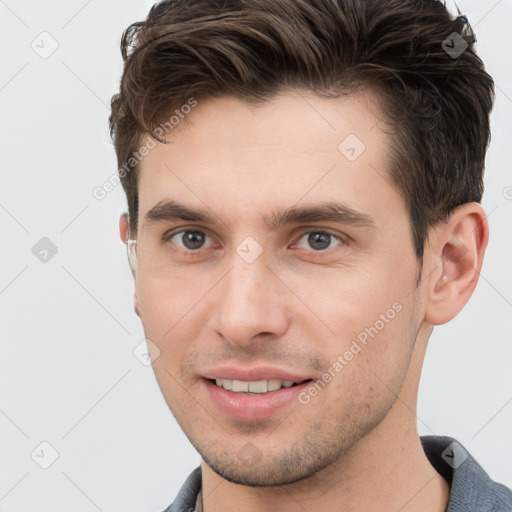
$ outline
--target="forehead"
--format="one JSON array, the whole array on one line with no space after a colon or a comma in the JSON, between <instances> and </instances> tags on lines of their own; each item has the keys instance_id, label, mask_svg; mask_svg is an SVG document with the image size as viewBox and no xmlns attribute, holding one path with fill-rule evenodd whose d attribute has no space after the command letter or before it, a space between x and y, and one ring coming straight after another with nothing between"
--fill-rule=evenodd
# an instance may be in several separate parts
<instances>
[{"instance_id":1,"label":"forehead","mask_svg":"<svg viewBox=\"0 0 512 512\"><path fill-rule=\"evenodd\" d=\"M299 202L311 204L320 201L343 202L360 211L368 208L378 211L378 205L401 200L387 175L389 156L389 135L384 133L378 102L371 92L358 93L337 98L322 98L304 91L282 92L265 103L252 104L230 97L199 101L173 130L166 145L159 143L141 160L139 182L139 217L164 199L176 199L202 209L207 208L226 218L243 214L264 218L269 206L286 208Z\"/></svg>"}]
</instances>

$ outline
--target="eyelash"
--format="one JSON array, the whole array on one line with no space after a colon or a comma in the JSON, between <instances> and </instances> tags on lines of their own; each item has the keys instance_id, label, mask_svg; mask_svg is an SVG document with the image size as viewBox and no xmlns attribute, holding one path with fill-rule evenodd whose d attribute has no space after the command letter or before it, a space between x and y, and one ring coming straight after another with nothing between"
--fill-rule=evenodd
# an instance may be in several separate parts
<instances>
[{"instance_id":1,"label":"eyelash","mask_svg":"<svg viewBox=\"0 0 512 512\"><path fill-rule=\"evenodd\" d=\"M317 233L326 234L333 238L343 246L347 244L347 240L340 236L330 232L331 231L320 229L310 229L302 231L295 239L294 237L293 245L297 244L304 236L313 233ZM203 234L213 239L207 232L197 229L180 229L180 230L165 234L163 238L164 242L172 242L172 238L178 235L191 232ZM324 250L304 249L297 249L300 251L306 251L315 257L329 255L334 248L329 248ZM184 249L178 247L178 251L187 255L201 256L203 252L211 248L212 247L196 249L198 250ZM219 244L214 243L214 247Z\"/></svg>"}]
</instances>

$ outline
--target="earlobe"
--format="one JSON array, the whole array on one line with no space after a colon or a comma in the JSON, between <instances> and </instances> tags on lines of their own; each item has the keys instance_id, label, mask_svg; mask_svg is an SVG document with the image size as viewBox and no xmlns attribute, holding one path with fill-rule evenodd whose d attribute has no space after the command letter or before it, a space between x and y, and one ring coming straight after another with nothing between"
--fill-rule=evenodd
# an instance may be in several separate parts
<instances>
[{"instance_id":1,"label":"earlobe","mask_svg":"<svg viewBox=\"0 0 512 512\"><path fill-rule=\"evenodd\" d=\"M432 273L425 321L433 325L440 325L453 319L463 308L471 296L477 284L488 239L488 226L485 213L481 206L477 203L468 203L457 208L452 214L448 222L437 229L435 245L437 271Z\"/></svg>"}]
</instances>

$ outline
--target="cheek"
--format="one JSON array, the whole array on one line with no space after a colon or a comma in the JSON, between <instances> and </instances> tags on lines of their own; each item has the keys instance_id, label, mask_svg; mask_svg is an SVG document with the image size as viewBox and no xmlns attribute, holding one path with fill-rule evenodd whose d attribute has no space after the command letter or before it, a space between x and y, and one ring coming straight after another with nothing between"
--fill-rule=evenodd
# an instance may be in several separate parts
<instances>
[{"instance_id":1,"label":"cheek","mask_svg":"<svg viewBox=\"0 0 512 512\"><path fill-rule=\"evenodd\" d=\"M302 313L296 317L299 331L308 333L307 338L315 342L314 350L322 352L332 365L341 357L342 370L350 368L346 376L348 382L357 377L357 372L352 374L353 369L359 366L381 371L385 376L409 357L408 348L414 335L414 318L415 313L411 300L409 278L398 279L388 271L374 269L350 267L352 268L331 269L330 275L317 273L315 279L305 280L301 283L297 280L294 285L301 293L308 308L301 308Z\"/></svg>"},{"instance_id":2,"label":"cheek","mask_svg":"<svg viewBox=\"0 0 512 512\"><path fill-rule=\"evenodd\" d=\"M140 272L136 280L136 291L139 309L141 313L141 319L145 328L160 338L164 338L183 324L187 323L189 317L193 317L201 308L201 302L211 287L205 278L192 273L185 277L180 277L176 272L165 279Z\"/></svg>"},{"instance_id":3,"label":"cheek","mask_svg":"<svg viewBox=\"0 0 512 512\"><path fill-rule=\"evenodd\" d=\"M200 290L195 290L193 286L182 288L149 280L142 277L137 288L137 294L140 313L145 335L157 348L159 352L158 356L153 362L153 368L158 381L165 395L180 395L177 383L172 377L183 382L181 363L189 358L188 351L192 345L190 341L201 337L200 329L202 328L205 315L201 310L201 297L205 294Z\"/></svg>"},{"instance_id":4,"label":"cheek","mask_svg":"<svg viewBox=\"0 0 512 512\"><path fill-rule=\"evenodd\" d=\"M297 295L303 300L309 311L309 318L317 317L315 325L321 320L324 324L323 329L325 334L341 339L346 339L357 336L359 332L379 321L380 316L392 308L394 303L403 299L404 295L396 279L388 279L389 272L373 271L367 269L352 267L325 269L321 272L317 272L305 278L290 279L290 288L298 291ZM394 311L391 310L388 316L394 317Z\"/></svg>"},{"instance_id":5,"label":"cheek","mask_svg":"<svg viewBox=\"0 0 512 512\"><path fill-rule=\"evenodd\" d=\"M318 393L321 397L316 403L317 410L328 417L339 418L344 422L355 422L352 428L358 428L356 423L360 424L381 417L392 405L401 391L407 372L414 344L415 331L412 327L414 311L413 304L401 304L390 310L385 320L364 320L359 317L355 322L349 325L352 320L349 316L346 322L347 329L343 331L340 323L340 335L328 346L324 346L324 350L328 353L329 367L325 369L322 380L329 380L326 390ZM367 318L374 318L371 313Z\"/></svg>"}]
</instances>

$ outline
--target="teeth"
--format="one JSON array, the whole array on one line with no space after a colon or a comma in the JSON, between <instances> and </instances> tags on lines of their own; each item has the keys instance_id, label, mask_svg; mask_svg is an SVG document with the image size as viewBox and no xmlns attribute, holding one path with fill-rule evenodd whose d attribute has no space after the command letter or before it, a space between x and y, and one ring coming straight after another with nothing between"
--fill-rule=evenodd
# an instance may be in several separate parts
<instances>
[{"instance_id":1,"label":"teeth","mask_svg":"<svg viewBox=\"0 0 512 512\"><path fill-rule=\"evenodd\" d=\"M249 382L243 381L233 380L232 383L232 391L235 392L248 392L249 390Z\"/></svg>"},{"instance_id":2,"label":"teeth","mask_svg":"<svg viewBox=\"0 0 512 512\"><path fill-rule=\"evenodd\" d=\"M264 380L263 381L249 382L248 385L248 391L252 393L266 393L267 391L267 382L268 381Z\"/></svg>"},{"instance_id":3,"label":"teeth","mask_svg":"<svg viewBox=\"0 0 512 512\"><path fill-rule=\"evenodd\" d=\"M277 390L281 388L281 383L282 381L276 379L272 379L267 381L267 387L268 391L273 391Z\"/></svg>"},{"instance_id":4,"label":"teeth","mask_svg":"<svg viewBox=\"0 0 512 512\"><path fill-rule=\"evenodd\" d=\"M292 381L282 381L277 379L273 379L258 381L244 381L224 379L215 379L216 385L225 389L235 392L239 392L261 394L266 392L279 390L281 387L288 388L296 384Z\"/></svg>"}]
</instances>

